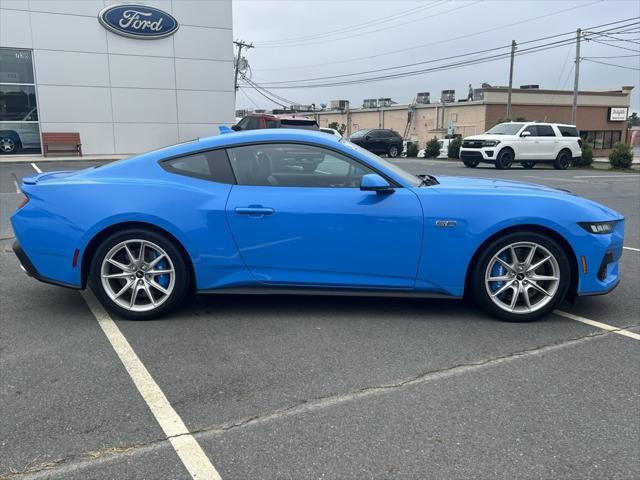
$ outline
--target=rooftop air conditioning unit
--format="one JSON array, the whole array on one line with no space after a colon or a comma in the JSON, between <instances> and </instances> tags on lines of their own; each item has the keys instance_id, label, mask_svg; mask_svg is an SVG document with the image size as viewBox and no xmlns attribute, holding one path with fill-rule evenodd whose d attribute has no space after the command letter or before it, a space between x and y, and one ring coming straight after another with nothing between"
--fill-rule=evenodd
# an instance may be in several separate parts
<instances>
[{"instance_id":1,"label":"rooftop air conditioning unit","mask_svg":"<svg viewBox=\"0 0 640 480\"><path fill-rule=\"evenodd\" d=\"M349 107L349 101L347 100L332 100L330 103L331 110L347 110Z\"/></svg>"},{"instance_id":2,"label":"rooftop air conditioning unit","mask_svg":"<svg viewBox=\"0 0 640 480\"><path fill-rule=\"evenodd\" d=\"M451 103L455 102L455 90L442 90L441 93L441 102L444 103Z\"/></svg>"},{"instance_id":3,"label":"rooftop air conditioning unit","mask_svg":"<svg viewBox=\"0 0 640 480\"><path fill-rule=\"evenodd\" d=\"M522 85L521 84L520 89L538 89L541 87L537 84L531 84L529 85Z\"/></svg>"},{"instance_id":4,"label":"rooftop air conditioning unit","mask_svg":"<svg viewBox=\"0 0 640 480\"><path fill-rule=\"evenodd\" d=\"M484 92L482 88L476 88L478 89L473 89L473 100L475 101L479 101L484 100Z\"/></svg>"},{"instance_id":5,"label":"rooftop air conditioning unit","mask_svg":"<svg viewBox=\"0 0 640 480\"><path fill-rule=\"evenodd\" d=\"M418 94L417 92L416 103L419 104L430 104L430 92L419 92Z\"/></svg>"},{"instance_id":6,"label":"rooftop air conditioning unit","mask_svg":"<svg viewBox=\"0 0 640 480\"><path fill-rule=\"evenodd\" d=\"M392 103L391 98L380 98L379 97L378 102L379 107L390 107Z\"/></svg>"},{"instance_id":7,"label":"rooftop air conditioning unit","mask_svg":"<svg viewBox=\"0 0 640 480\"><path fill-rule=\"evenodd\" d=\"M368 109L374 109L378 107L378 100L376 99L364 99L363 102L363 108Z\"/></svg>"}]
</instances>

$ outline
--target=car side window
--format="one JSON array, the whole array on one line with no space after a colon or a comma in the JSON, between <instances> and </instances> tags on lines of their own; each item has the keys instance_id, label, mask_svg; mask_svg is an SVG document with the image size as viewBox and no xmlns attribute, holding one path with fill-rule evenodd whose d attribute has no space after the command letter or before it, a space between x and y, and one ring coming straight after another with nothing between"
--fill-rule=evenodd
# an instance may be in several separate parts
<instances>
[{"instance_id":1,"label":"car side window","mask_svg":"<svg viewBox=\"0 0 640 480\"><path fill-rule=\"evenodd\" d=\"M180 157L161 162L161 166L166 170L173 173L200 178L226 184L235 184L235 179L228 158L224 150L213 150L211 151L206 151Z\"/></svg>"},{"instance_id":2,"label":"car side window","mask_svg":"<svg viewBox=\"0 0 640 480\"><path fill-rule=\"evenodd\" d=\"M260 121L258 117L249 117L246 124L243 129L250 130L256 129L260 129Z\"/></svg>"},{"instance_id":3,"label":"car side window","mask_svg":"<svg viewBox=\"0 0 640 480\"><path fill-rule=\"evenodd\" d=\"M530 125L524 129L522 133L527 132L529 132L531 136L538 136L538 129L536 125Z\"/></svg>"},{"instance_id":4,"label":"car side window","mask_svg":"<svg viewBox=\"0 0 640 480\"><path fill-rule=\"evenodd\" d=\"M382 130L374 130L369 133L369 134L371 137L376 139L380 138L384 138L386 135L384 131Z\"/></svg>"},{"instance_id":5,"label":"car side window","mask_svg":"<svg viewBox=\"0 0 640 480\"><path fill-rule=\"evenodd\" d=\"M279 125L277 120L267 119L266 120L266 128L279 128Z\"/></svg>"},{"instance_id":6,"label":"car side window","mask_svg":"<svg viewBox=\"0 0 640 480\"><path fill-rule=\"evenodd\" d=\"M563 126L559 126L558 128L563 137L579 137L578 132L576 128L574 127Z\"/></svg>"},{"instance_id":7,"label":"car side window","mask_svg":"<svg viewBox=\"0 0 640 480\"><path fill-rule=\"evenodd\" d=\"M538 135L538 136L545 137L554 137L556 136L555 131L554 131L552 126L548 125L537 125Z\"/></svg>"},{"instance_id":8,"label":"car side window","mask_svg":"<svg viewBox=\"0 0 640 480\"><path fill-rule=\"evenodd\" d=\"M302 187L329 188L358 188L363 175L375 172L366 166L342 154L326 149L310 145L290 144L261 144L228 148L229 159L239 185L261 186Z\"/></svg>"}]
</instances>

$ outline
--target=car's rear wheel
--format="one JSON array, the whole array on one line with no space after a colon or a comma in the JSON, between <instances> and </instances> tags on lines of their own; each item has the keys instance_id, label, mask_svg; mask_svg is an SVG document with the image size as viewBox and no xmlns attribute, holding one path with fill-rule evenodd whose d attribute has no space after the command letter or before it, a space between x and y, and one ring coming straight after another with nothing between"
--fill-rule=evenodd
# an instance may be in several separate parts
<instances>
[{"instance_id":1,"label":"car's rear wheel","mask_svg":"<svg viewBox=\"0 0 640 480\"><path fill-rule=\"evenodd\" d=\"M388 156L392 158L396 158L398 155L400 150L399 149L397 145L391 145L388 150Z\"/></svg>"},{"instance_id":2,"label":"car's rear wheel","mask_svg":"<svg viewBox=\"0 0 640 480\"><path fill-rule=\"evenodd\" d=\"M97 297L106 308L125 318L140 320L158 317L180 304L189 290L191 284L189 270L181 252L171 240L156 232L138 229L131 229L115 233L107 238L98 246L92 259L89 280L90 285Z\"/></svg>"},{"instance_id":3,"label":"car's rear wheel","mask_svg":"<svg viewBox=\"0 0 640 480\"><path fill-rule=\"evenodd\" d=\"M526 169L530 169L534 168L535 164L535 162L531 161L524 161L522 162L521 163L522 167Z\"/></svg>"},{"instance_id":4,"label":"car's rear wheel","mask_svg":"<svg viewBox=\"0 0 640 480\"><path fill-rule=\"evenodd\" d=\"M506 321L521 322L536 320L548 314L566 295L570 282L570 267L566 253L551 237L535 232L523 232L510 234L496 240L486 247L478 259L472 275L472 292L477 303L487 312Z\"/></svg>"},{"instance_id":5,"label":"car's rear wheel","mask_svg":"<svg viewBox=\"0 0 640 480\"><path fill-rule=\"evenodd\" d=\"M508 149L504 149L499 153L494 166L498 169L508 169L512 166L514 159L514 155L513 151L507 148Z\"/></svg>"},{"instance_id":6,"label":"car's rear wheel","mask_svg":"<svg viewBox=\"0 0 640 480\"><path fill-rule=\"evenodd\" d=\"M565 170L571 165L572 159L571 154L567 151L563 149L558 155L554 163L554 168L558 170Z\"/></svg>"},{"instance_id":7,"label":"car's rear wheel","mask_svg":"<svg viewBox=\"0 0 640 480\"><path fill-rule=\"evenodd\" d=\"M465 159L467 160L463 160L463 164L467 167L472 168L474 168L478 166L480 162L477 160L471 160Z\"/></svg>"}]
</instances>

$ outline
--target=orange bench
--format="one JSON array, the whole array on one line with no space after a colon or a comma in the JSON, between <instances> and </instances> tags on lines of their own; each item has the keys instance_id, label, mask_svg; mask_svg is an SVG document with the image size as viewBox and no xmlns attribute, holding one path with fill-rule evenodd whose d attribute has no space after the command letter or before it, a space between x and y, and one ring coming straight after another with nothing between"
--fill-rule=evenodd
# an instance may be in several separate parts
<instances>
[{"instance_id":1,"label":"orange bench","mask_svg":"<svg viewBox=\"0 0 640 480\"><path fill-rule=\"evenodd\" d=\"M45 157L48 156L50 145L59 146L59 145L73 147L68 149L56 149L51 151L56 153L61 152L71 152L78 153L79 156L82 156L82 151L81 147L80 134L77 132L51 132L47 133L42 133L43 153Z\"/></svg>"}]
</instances>

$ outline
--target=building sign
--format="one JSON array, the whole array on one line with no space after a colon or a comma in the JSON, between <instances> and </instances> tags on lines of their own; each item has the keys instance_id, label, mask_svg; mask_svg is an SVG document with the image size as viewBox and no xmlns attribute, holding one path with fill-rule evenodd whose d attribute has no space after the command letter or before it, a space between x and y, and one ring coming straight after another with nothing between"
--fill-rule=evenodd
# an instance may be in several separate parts
<instances>
[{"instance_id":1,"label":"building sign","mask_svg":"<svg viewBox=\"0 0 640 480\"><path fill-rule=\"evenodd\" d=\"M609 107L609 116L608 121L626 121L628 116L628 107Z\"/></svg>"},{"instance_id":2,"label":"building sign","mask_svg":"<svg viewBox=\"0 0 640 480\"><path fill-rule=\"evenodd\" d=\"M141 5L136 5L124 4L122 5L113 5L104 9L99 13L98 18L101 24L107 29L119 35L132 38L143 39L154 39L166 37L176 32L179 27L177 20L171 15L157 8Z\"/></svg>"}]
</instances>

